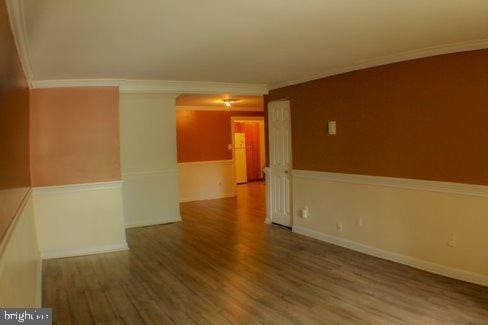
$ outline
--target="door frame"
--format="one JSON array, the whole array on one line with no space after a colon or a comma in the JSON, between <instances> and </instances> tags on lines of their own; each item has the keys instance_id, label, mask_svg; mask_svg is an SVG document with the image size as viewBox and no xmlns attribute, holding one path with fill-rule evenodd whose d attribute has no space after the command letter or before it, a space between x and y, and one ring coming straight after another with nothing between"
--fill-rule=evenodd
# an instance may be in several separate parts
<instances>
[{"instance_id":1,"label":"door frame","mask_svg":"<svg viewBox=\"0 0 488 325\"><path fill-rule=\"evenodd\" d=\"M266 117L266 125L265 123L267 137L266 139L268 144L267 149L269 160L267 161L267 165L264 170L266 175L266 182L268 182L271 178L272 171L270 167L271 163L270 162L271 143L269 133L269 104L273 102L287 101L289 102L290 112L289 128L290 132L290 142L292 141L291 114L291 102L290 98L279 98L266 103L265 113ZM290 143L290 159L291 169L289 173L290 181L289 188L290 186L289 195L290 212L290 216L291 228L293 225L294 218L293 199L293 185L292 187L293 179L293 150L292 143ZM273 224L271 206L273 194L272 190L272 186L268 185L266 187L266 209L265 224Z\"/></svg>"},{"instance_id":2,"label":"door frame","mask_svg":"<svg viewBox=\"0 0 488 325\"><path fill-rule=\"evenodd\" d=\"M232 163L234 167L233 169L234 181L234 190L235 194L237 185L236 180L236 173L235 150L235 141L234 136L235 132L234 127L234 123L237 121L257 121L263 123L263 128L262 133L260 129L260 136L265 137L266 131L266 121L264 116L231 116L231 120L230 123L231 127L232 153ZM260 152L264 150L264 156L266 155L266 138L264 138L264 148L260 148ZM266 170L266 162L265 157L260 155L261 162L264 158L264 165Z\"/></svg>"}]
</instances>

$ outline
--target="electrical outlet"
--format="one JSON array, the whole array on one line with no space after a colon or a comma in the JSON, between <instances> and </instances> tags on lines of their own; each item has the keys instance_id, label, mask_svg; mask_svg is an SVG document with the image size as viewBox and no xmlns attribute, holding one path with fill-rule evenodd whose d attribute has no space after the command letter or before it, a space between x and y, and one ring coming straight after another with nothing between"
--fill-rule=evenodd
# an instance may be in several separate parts
<instances>
[{"instance_id":1,"label":"electrical outlet","mask_svg":"<svg viewBox=\"0 0 488 325\"><path fill-rule=\"evenodd\" d=\"M308 207L304 207L301 211L301 217L305 219L308 218L309 214L309 212Z\"/></svg>"},{"instance_id":2,"label":"electrical outlet","mask_svg":"<svg viewBox=\"0 0 488 325\"><path fill-rule=\"evenodd\" d=\"M357 225L360 227L362 227L364 223L363 220L363 218L362 217L358 217L357 221Z\"/></svg>"},{"instance_id":3,"label":"electrical outlet","mask_svg":"<svg viewBox=\"0 0 488 325\"><path fill-rule=\"evenodd\" d=\"M343 231L343 227L342 223L338 222L337 221L336 228L337 232L341 232Z\"/></svg>"},{"instance_id":4,"label":"electrical outlet","mask_svg":"<svg viewBox=\"0 0 488 325\"><path fill-rule=\"evenodd\" d=\"M337 131L336 125L336 121L329 121L328 124L328 128L327 126L328 132L328 134L331 135L336 135Z\"/></svg>"},{"instance_id":5,"label":"electrical outlet","mask_svg":"<svg viewBox=\"0 0 488 325\"><path fill-rule=\"evenodd\" d=\"M454 247L456 244L456 239L454 234L450 234L448 237L447 242L447 246L452 247Z\"/></svg>"}]
</instances>

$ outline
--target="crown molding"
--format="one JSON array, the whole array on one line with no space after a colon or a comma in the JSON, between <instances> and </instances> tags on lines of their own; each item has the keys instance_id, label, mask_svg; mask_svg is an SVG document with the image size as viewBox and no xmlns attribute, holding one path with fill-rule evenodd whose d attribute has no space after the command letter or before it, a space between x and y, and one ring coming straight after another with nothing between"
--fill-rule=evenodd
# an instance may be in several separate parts
<instances>
[{"instance_id":1,"label":"crown molding","mask_svg":"<svg viewBox=\"0 0 488 325\"><path fill-rule=\"evenodd\" d=\"M268 93L267 85L263 84L235 83L210 82L192 81L181 81L159 80L125 80L120 86L121 93L192 93L205 94L226 93L230 93L238 95L264 95Z\"/></svg>"},{"instance_id":2,"label":"crown molding","mask_svg":"<svg viewBox=\"0 0 488 325\"><path fill-rule=\"evenodd\" d=\"M32 69L28 53L28 49L24 16L22 1L14 0L7 0L6 3L10 25L23 71L30 89L32 85L33 76Z\"/></svg>"},{"instance_id":3,"label":"crown molding","mask_svg":"<svg viewBox=\"0 0 488 325\"><path fill-rule=\"evenodd\" d=\"M230 83L187 81L146 80L109 79L60 79L58 80L36 80L32 82L32 89L53 88L76 87L91 87L118 86L121 93L194 93L203 94L230 93L238 95L263 95L268 93L266 85L262 84Z\"/></svg>"},{"instance_id":4,"label":"crown molding","mask_svg":"<svg viewBox=\"0 0 488 325\"><path fill-rule=\"evenodd\" d=\"M238 95L267 95L268 91L344 73L367 68L416 59L433 56L488 48L488 38L440 45L383 56L367 60L360 61L347 66L333 67L322 72L294 80L268 84L210 82L194 81L148 80L112 79L69 79L47 80L34 80L31 63L29 58L28 45L22 1L16 0L6 0L7 9L11 28L23 70L30 89L72 87L88 87L119 86L121 93L196 93L203 94L230 93Z\"/></svg>"},{"instance_id":5,"label":"crown molding","mask_svg":"<svg viewBox=\"0 0 488 325\"><path fill-rule=\"evenodd\" d=\"M307 76L291 81L279 82L281 83L268 84L268 90L272 90L298 84L327 77L334 75L345 73L357 70L410 60L440 55L467 51L478 50L488 48L488 38L447 44L435 46L383 56L368 60L361 61L348 66L334 67L320 73Z\"/></svg>"},{"instance_id":6,"label":"crown molding","mask_svg":"<svg viewBox=\"0 0 488 325\"><path fill-rule=\"evenodd\" d=\"M212 105L204 106L194 106L182 105L178 105L177 104L176 109L186 110L199 111L236 111L263 112L265 108L261 107L245 107L233 106L230 108L228 108L222 105L220 106L210 106Z\"/></svg>"},{"instance_id":7,"label":"crown molding","mask_svg":"<svg viewBox=\"0 0 488 325\"><path fill-rule=\"evenodd\" d=\"M32 81L32 89L57 88L85 87L118 87L125 81L120 79L59 79L57 80L36 80Z\"/></svg>"}]
</instances>

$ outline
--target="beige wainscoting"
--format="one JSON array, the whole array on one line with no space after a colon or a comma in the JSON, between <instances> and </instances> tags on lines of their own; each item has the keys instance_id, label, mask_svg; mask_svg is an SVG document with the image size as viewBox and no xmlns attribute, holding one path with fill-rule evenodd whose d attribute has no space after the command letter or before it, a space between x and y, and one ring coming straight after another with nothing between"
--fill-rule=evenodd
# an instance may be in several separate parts
<instances>
[{"instance_id":1,"label":"beige wainscoting","mask_svg":"<svg viewBox=\"0 0 488 325\"><path fill-rule=\"evenodd\" d=\"M183 202L231 197L235 196L235 166L233 160L219 160L215 161L189 162L178 164L179 174L179 201Z\"/></svg>"},{"instance_id":2,"label":"beige wainscoting","mask_svg":"<svg viewBox=\"0 0 488 325\"><path fill-rule=\"evenodd\" d=\"M126 227L133 227L173 222L181 220L178 199L178 174L176 144L176 129L175 94L143 93L120 93L120 129L122 176L124 180L123 192L125 221Z\"/></svg>"},{"instance_id":3,"label":"beige wainscoting","mask_svg":"<svg viewBox=\"0 0 488 325\"><path fill-rule=\"evenodd\" d=\"M7 234L0 245L0 306L5 307L37 307L41 305L41 271L42 263L39 252L34 217L33 203L30 190L20 207L16 216Z\"/></svg>"},{"instance_id":4,"label":"beige wainscoting","mask_svg":"<svg viewBox=\"0 0 488 325\"><path fill-rule=\"evenodd\" d=\"M170 169L166 170L160 170L140 172L123 173L124 183L123 187L124 201L125 225L127 228L176 222L181 220L177 199L178 181L178 169Z\"/></svg>"},{"instance_id":5,"label":"beige wainscoting","mask_svg":"<svg viewBox=\"0 0 488 325\"><path fill-rule=\"evenodd\" d=\"M488 286L488 187L462 184L368 176L293 170L293 231L366 253L436 273ZM308 218L301 218L301 209L308 207Z\"/></svg>"},{"instance_id":6,"label":"beige wainscoting","mask_svg":"<svg viewBox=\"0 0 488 325\"><path fill-rule=\"evenodd\" d=\"M83 255L127 249L123 216L121 181L57 186L34 188L33 199L39 246L43 259L70 256Z\"/></svg>"}]
</instances>

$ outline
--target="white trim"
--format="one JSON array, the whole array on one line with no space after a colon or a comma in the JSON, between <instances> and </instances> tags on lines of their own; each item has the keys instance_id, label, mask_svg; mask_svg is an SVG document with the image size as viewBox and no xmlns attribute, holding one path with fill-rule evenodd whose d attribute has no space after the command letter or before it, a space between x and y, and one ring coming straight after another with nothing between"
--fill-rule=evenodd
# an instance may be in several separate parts
<instances>
[{"instance_id":1,"label":"white trim","mask_svg":"<svg viewBox=\"0 0 488 325\"><path fill-rule=\"evenodd\" d=\"M302 227L295 226L291 229L295 233L307 236L319 240L343 247L380 258L406 265L422 270L456 279L473 283L485 286L488 286L488 276L467 271L453 268L396 253L369 246L346 239L318 232Z\"/></svg>"},{"instance_id":2,"label":"white trim","mask_svg":"<svg viewBox=\"0 0 488 325\"><path fill-rule=\"evenodd\" d=\"M127 80L119 86L122 93L193 93L204 94L229 93L243 95L264 95L268 93L267 85L263 84L235 83L212 82L194 81L182 81L160 80Z\"/></svg>"},{"instance_id":3,"label":"white trim","mask_svg":"<svg viewBox=\"0 0 488 325\"><path fill-rule=\"evenodd\" d=\"M268 182L269 182L271 175L271 170L269 167L265 167L264 169L266 184L266 211L265 224L270 224L272 223L271 202L272 198L271 187Z\"/></svg>"},{"instance_id":4,"label":"white trim","mask_svg":"<svg viewBox=\"0 0 488 325\"><path fill-rule=\"evenodd\" d=\"M75 184L61 185L57 186L37 187L33 188L33 195L52 194L59 194L73 192L84 191L97 190L120 189L122 185L122 180L118 181L102 182Z\"/></svg>"},{"instance_id":5,"label":"white trim","mask_svg":"<svg viewBox=\"0 0 488 325\"><path fill-rule=\"evenodd\" d=\"M36 80L32 81L32 88L36 89L47 88L82 87L101 87L106 86L119 87L121 93L163 93L168 94L191 93L205 94L226 93L231 93L237 95L264 95L269 93L265 84L230 83L212 82L186 81L156 80L141 80L119 79L59 79L57 80Z\"/></svg>"},{"instance_id":6,"label":"white trim","mask_svg":"<svg viewBox=\"0 0 488 325\"><path fill-rule=\"evenodd\" d=\"M259 112L264 112L264 108L262 107L250 107L232 106L230 109L222 105L220 106L176 106L176 109L184 110L203 111L221 111L240 112L244 111Z\"/></svg>"},{"instance_id":7,"label":"white trim","mask_svg":"<svg viewBox=\"0 0 488 325\"><path fill-rule=\"evenodd\" d=\"M88 248L78 249L73 249L54 251L46 251L41 253L41 257L43 260L57 258L78 256L91 255L95 254L112 252L128 250L129 248L126 242L122 244L108 245Z\"/></svg>"},{"instance_id":8,"label":"white trim","mask_svg":"<svg viewBox=\"0 0 488 325\"><path fill-rule=\"evenodd\" d=\"M231 165L233 164L233 160L231 159L227 160L219 160L203 161L185 162L178 163L178 165L184 165L182 166L189 165L206 165L210 164L214 165L218 164L219 165Z\"/></svg>"},{"instance_id":9,"label":"white trim","mask_svg":"<svg viewBox=\"0 0 488 325\"><path fill-rule=\"evenodd\" d=\"M118 87L125 81L120 79L61 79L57 80L32 80L32 89L57 88L61 88L84 87Z\"/></svg>"},{"instance_id":10,"label":"white trim","mask_svg":"<svg viewBox=\"0 0 488 325\"><path fill-rule=\"evenodd\" d=\"M141 222L126 223L125 226L126 229L133 228L149 226L165 224L173 223L181 221L181 217L177 217L173 218L153 220L152 220Z\"/></svg>"},{"instance_id":11,"label":"white trim","mask_svg":"<svg viewBox=\"0 0 488 325\"><path fill-rule=\"evenodd\" d=\"M32 83L33 75L32 68L29 56L28 48L24 15L23 6L23 1L15 0L7 0L6 4L12 32L23 71L27 80L29 88L32 88Z\"/></svg>"},{"instance_id":12,"label":"white trim","mask_svg":"<svg viewBox=\"0 0 488 325\"><path fill-rule=\"evenodd\" d=\"M314 74L290 81L281 82L272 84L268 84L268 90L272 90L302 83L352 71L399 62L422 58L445 54L468 51L488 48L488 40L487 38L481 39L433 46L379 57L354 63L350 65L339 67L334 67L317 74Z\"/></svg>"},{"instance_id":13,"label":"white trim","mask_svg":"<svg viewBox=\"0 0 488 325\"><path fill-rule=\"evenodd\" d=\"M181 203L197 201L213 200L217 199L230 198L234 197L237 195L234 193L224 193L226 194L216 195L218 196L212 195L213 196L187 197L182 198L178 201Z\"/></svg>"},{"instance_id":14,"label":"white trim","mask_svg":"<svg viewBox=\"0 0 488 325\"><path fill-rule=\"evenodd\" d=\"M348 174L325 172L316 171L298 170L293 169L292 174L292 178L301 178L337 182L357 184L398 188L402 189L427 191L463 195L484 197L488 197L488 186L467 184L446 182L422 180L398 178L352 174Z\"/></svg>"}]
</instances>

